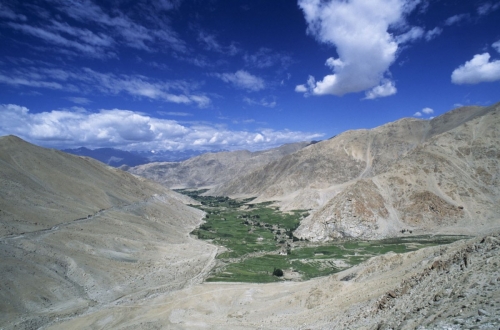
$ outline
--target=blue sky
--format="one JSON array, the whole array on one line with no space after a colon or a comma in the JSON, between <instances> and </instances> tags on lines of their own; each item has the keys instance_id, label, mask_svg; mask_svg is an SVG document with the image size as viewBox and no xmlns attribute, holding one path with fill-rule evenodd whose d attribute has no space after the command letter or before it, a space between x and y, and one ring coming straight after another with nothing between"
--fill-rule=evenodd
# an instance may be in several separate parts
<instances>
[{"instance_id":1,"label":"blue sky","mask_svg":"<svg viewBox=\"0 0 500 330\"><path fill-rule=\"evenodd\" d=\"M207 150L264 149L290 142L325 139L350 129L371 128L405 117L431 118L461 105L487 105L500 101L500 2L464 0L271 0L141 0L135 1L53 0L1 0L0 10L0 135L14 134L39 145L58 148L87 147L113 147L128 150L175 150L192 149Z\"/></svg>"}]
</instances>

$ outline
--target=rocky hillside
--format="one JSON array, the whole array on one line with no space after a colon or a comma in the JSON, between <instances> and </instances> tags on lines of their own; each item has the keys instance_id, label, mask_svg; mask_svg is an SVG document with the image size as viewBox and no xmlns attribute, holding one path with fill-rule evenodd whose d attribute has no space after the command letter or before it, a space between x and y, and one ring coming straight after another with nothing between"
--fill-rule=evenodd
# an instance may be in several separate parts
<instances>
[{"instance_id":1,"label":"rocky hillside","mask_svg":"<svg viewBox=\"0 0 500 330\"><path fill-rule=\"evenodd\" d=\"M183 287L187 283L196 282L196 276L213 262L215 247L190 238L187 234L202 221L203 212L186 206L183 202L194 202L157 184L105 165L97 161L35 146L13 136L0 137L0 261L0 323L2 328L37 329L57 318L62 318L112 303L119 304L129 300Z\"/></svg>"},{"instance_id":2,"label":"rocky hillside","mask_svg":"<svg viewBox=\"0 0 500 330\"><path fill-rule=\"evenodd\" d=\"M238 197L258 196L257 201L274 200L284 209L313 209L312 214L303 222L296 235L313 240L326 240L338 237L359 237L372 238L393 235L406 229L418 232L431 232L438 228L452 232L486 230L491 226L500 225L499 211L500 141L500 104L488 107L465 107L454 110L431 120L404 119L369 130L348 131L333 138L307 147L268 164L262 168L244 176L237 177L211 190L211 194Z\"/></svg>"},{"instance_id":3,"label":"rocky hillside","mask_svg":"<svg viewBox=\"0 0 500 330\"><path fill-rule=\"evenodd\" d=\"M160 183L169 188L209 188L224 183L230 179L241 176L261 167L270 162L297 151L311 144L310 142L299 142L264 151L252 152L246 150L230 152L208 153L192 158L182 162L164 162L152 163L125 169L131 173L139 175Z\"/></svg>"},{"instance_id":4,"label":"rocky hillside","mask_svg":"<svg viewBox=\"0 0 500 330\"><path fill-rule=\"evenodd\" d=\"M468 240L462 240L446 246L437 246L403 254L391 253L373 258L357 266L334 275L301 282L291 282L271 284L227 283L206 283L121 308L111 307L93 311L72 319L57 321L50 329L85 329L106 328L129 329L340 329L405 329L498 329L500 321L500 238L497 233Z\"/></svg>"}]
</instances>

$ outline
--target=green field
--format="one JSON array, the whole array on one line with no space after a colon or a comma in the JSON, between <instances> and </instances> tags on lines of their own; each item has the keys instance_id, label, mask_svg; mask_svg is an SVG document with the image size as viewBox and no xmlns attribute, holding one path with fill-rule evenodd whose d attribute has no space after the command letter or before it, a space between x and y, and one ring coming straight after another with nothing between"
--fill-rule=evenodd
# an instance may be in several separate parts
<instances>
[{"instance_id":1,"label":"green field","mask_svg":"<svg viewBox=\"0 0 500 330\"><path fill-rule=\"evenodd\" d=\"M285 213L281 212L269 202L256 204L252 203L253 199L235 200L225 197L201 196L206 190L193 191L185 190L176 190L201 202L202 205L192 205L208 213L203 224L191 233L197 237L223 246L228 250L217 256L222 265L213 270L207 281L250 282L261 283L283 281L284 278L271 275L276 267L285 271L285 277L305 280L334 273L353 266L371 257L389 252L403 253L434 245L447 244L466 237L460 236L412 236L373 241L348 240L334 243L316 244L295 238L292 233L298 227L300 220L308 215L308 210L297 210Z\"/></svg>"}]
</instances>

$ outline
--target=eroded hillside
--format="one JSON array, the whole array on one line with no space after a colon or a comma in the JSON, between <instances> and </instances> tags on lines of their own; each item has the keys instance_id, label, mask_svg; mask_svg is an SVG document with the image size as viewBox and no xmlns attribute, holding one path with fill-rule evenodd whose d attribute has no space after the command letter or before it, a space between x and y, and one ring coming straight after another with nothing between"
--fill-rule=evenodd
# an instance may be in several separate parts
<instances>
[{"instance_id":1,"label":"eroded hillside","mask_svg":"<svg viewBox=\"0 0 500 330\"><path fill-rule=\"evenodd\" d=\"M157 184L107 166L94 160L34 146L14 136L0 137L0 222L1 226L0 239L0 325L7 328L39 328L51 322L109 304L119 305L129 301L168 291L201 281L204 273L211 267L216 248L203 242L189 238L188 233L201 222L203 212L186 206L182 202L195 202Z\"/></svg>"}]
</instances>

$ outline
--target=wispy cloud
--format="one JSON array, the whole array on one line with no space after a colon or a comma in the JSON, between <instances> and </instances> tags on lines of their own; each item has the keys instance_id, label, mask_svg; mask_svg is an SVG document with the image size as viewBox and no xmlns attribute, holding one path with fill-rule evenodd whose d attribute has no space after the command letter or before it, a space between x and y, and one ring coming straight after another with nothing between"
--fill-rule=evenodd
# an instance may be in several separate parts
<instances>
[{"instance_id":1,"label":"wispy cloud","mask_svg":"<svg viewBox=\"0 0 500 330\"><path fill-rule=\"evenodd\" d=\"M244 55L244 59L247 65L252 67L259 68L269 68L278 65L283 69L287 68L291 65L293 61L290 55L285 54L274 51L268 48L262 47L257 52L252 54L248 53Z\"/></svg>"},{"instance_id":2,"label":"wispy cloud","mask_svg":"<svg viewBox=\"0 0 500 330\"><path fill-rule=\"evenodd\" d=\"M496 10L500 8L500 2L493 3L489 2L485 2L487 3L484 3L477 8L477 11L478 15L482 16L487 15Z\"/></svg>"},{"instance_id":3,"label":"wispy cloud","mask_svg":"<svg viewBox=\"0 0 500 330\"><path fill-rule=\"evenodd\" d=\"M13 20L26 21L27 19L28 18L24 15L15 13L14 11L5 4L0 3L0 17L6 19Z\"/></svg>"},{"instance_id":4,"label":"wispy cloud","mask_svg":"<svg viewBox=\"0 0 500 330\"><path fill-rule=\"evenodd\" d=\"M500 40L497 41L492 44L492 46L496 51L500 53Z\"/></svg>"},{"instance_id":5,"label":"wispy cloud","mask_svg":"<svg viewBox=\"0 0 500 330\"><path fill-rule=\"evenodd\" d=\"M101 36L96 35L91 32L92 31L73 28L56 22L52 27L44 28L34 27L26 24L12 23L12 22L7 25L14 29L41 39L49 43L73 49L92 57L97 57L114 56L114 53L107 53L106 48L112 47L113 41L110 37L101 35ZM59 33L63 32L68 36L77 37L78 41L71 40Z\"/></svg>"},{"instance_id":6,"label":"wispy cloud","mask_svg":"<svg viewBox=\"0 0 500 330\"><path fill-rule=\"evenodd\" d=\"M159 111L156 113L163 115L171 116L186 117L193 116L193 114L184 112L171 112L163 111Z\"/></svg>"},{"instance_id":7,"label":"wispy cloud","mask_svg":"<svg viewBox=\"0 0 500 330\"><path fill-rule=\"evenodd\" d=\"M231 150L242 149L258 150L276 146L286 143L319 139L324 134L297 131L264 129L252 132L230 130L221 125L201 124L181 124L175 120L159 119L134 111L118 109L101 110L96 113L84 111L53 110L49 112L31 113L28 108L11 104L2 104L0 108L0 135L15 134L34 143L46 146L61 148L69 148L81 146L94 147L116 147L129 150L172 150L193 149L202 150L225 149Z\"/></svg>"},{"instance_id":8,"label":"wispy cloud","mask_svg":"<svg viewBox=\"0 0 500 330\"><path fill-rule=\"evenodd\" d=\"M425 36L425 31L422 27L415 26L406 32L397 36L394 40L399 44L412 42L416 40L420 39Z\"/></svg>"},{"instance_id":9,"label":"wispy cloud","mask_svg":"<svg viewBox=\"0 0 500 330\"><path fill-rule=\"evenodd\" d=\"M334 72L311 84L311 78L307 84L297 86L295 90L300 92L306 89L308 94L319 95L333 94L339 96L349 93L364 91L374 88L366 97L389 95L395 92L394 84L385 82L389 79L383 76L396 59L399 43L409 42L423 36L423 29L415 27L399 36L393 37L388 28L406 26L405 19L407 14L414 10L419 1L403 0L362 0L348 1L332 0L328 1L312 0L299 0L299 6L303 11L308 27L307 32L321 42L336 47L338 58L331 57L324 64Z\"/></svg>"},{"instance_id":10,"label":"wispy cloud","mask_svg":"<svg viewBox=\"0 0 500 330\"><path fill-rule=\"evenodd\" d=\"M257 100L247 97L246 97L242 100L246 103L250 105L257 105L270 108L274 108L277 104L276 100L274 98L270 99L263 98L259 100Z\"/></svg>"},{"instance_id":11,"label":"wispy cloud","mask_svg":"<svg viewBox=\"0 0 500 330\"><path fill-rule=\"evenodd\" d=\"M25 69L16 70L12 72L0 72L0 83L16 86L25 86L60 90L83 93L97 92L107 95L118 95L124 93L136 97L144 98L180 104L193 104L202 108L210 105L211 99L207 96L201 93L192 92L197 88L197 84L186 81L164 81L151 79L147 77L139 75L117 75L109 73L103 73L87 68L76 70L68 70L30 67Z\"/></svg>"},{"instance_id":12,"label":"wispy cloud","mask_svg":"<svg viewBox=\"0 0 500 330\"><path fill-rule=\"evenodd\" d=\"M233 42L227 46L221 45L214 34L211 34L201 30L198 34L198 40L204 49L208 50L231 56L238 54L241 50Z\"/></svg>"},{"instance_id":13,"label":"wispy cloud","mask_svg":"<svg viewBox=\"0 0 500 330\"><path fill-rule=\"evenodd\" d=\"M152 4L158 11L173 9L179 5L180 1L154 0L147 7L139 1L136 5L142 9L135 12L143 15L149 24L145 24L144 20L139 23L126 14L115 4L105 9L90 0L41 0L58 13L54 16L51 12L38 10L36 6L29 6L25 8L32 8L31 12L33 16L29 21L23 16L16 15L11 9L0 8L0 16L13 20L6 25L21 33L29 35L49 44L59 46L50 48L54 51L75 56L86 56L102 58L109 57L116 57L120 47L134 48L148 52L156 52L170 49L184 54L187 50L186 44L172 28L151 9ZM81 28L81 24L85 24L85 28Z\"/></svg>"},{"instance_id":14,"label":"wispy cloud","mask_svg":"<svg viewBox=\"0 0 500 330\"><path fill-rule=\"evenodd\" d=\"M216 73L212 75L219 78L225 82L229 83L238 88L243 89L249 91L257 91L261 90L265 88L265 83L263 79L251 74L244 70L239 70L234 73Z\"/></svg>"},{"instance_id":15,"label":"wispy cloud","mask_svg":"<svg viewBox=\"0 0 500 330\"><path fill-rule=\"evenodd\" d=\"M435 38L442 33L443 29L439 27L435 27L434 29L430 30L429 30L425 33L425 37L426 41L429 41Z\"/></svg>"},{"instance_id":16,"label":"wispy cloud","mask_svg":"<svg viewBox=\"0 0 500 330\"><path fill-rule=\"evenodd\" d=\"M457 24L463 21L471 19L470 18L470 14L466 13L462 13L464 14L458 14L450 17L445 20L445 25L449 26Z\"/></svg>"},{"instance_id":17,"label":"wispy cloud","mask_svg":"<svg viewBox=\"0 0 500 330\"><path fill-rule=\"evenodd\" d=\"M66 99L76 104L83 105L91 103L91 102L88 98L82 97L66 97Z\"/></svg>"}]
</instances>

